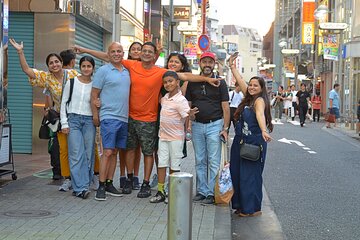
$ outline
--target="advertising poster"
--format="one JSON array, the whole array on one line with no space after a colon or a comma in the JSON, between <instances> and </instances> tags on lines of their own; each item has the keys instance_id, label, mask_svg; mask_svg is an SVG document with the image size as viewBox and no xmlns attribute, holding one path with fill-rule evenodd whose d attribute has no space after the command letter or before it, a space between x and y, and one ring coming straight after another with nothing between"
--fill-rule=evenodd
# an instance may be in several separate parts
<instances>
[{"instance_id":1,"label":"advertising poster","mask_svg":"<svg viewBox=\"0 0 360 240\"><path fill-rule=\"evenodd\" d=\"M338 61L338 43L337 36L334 34L323 35L323 45L324 59L333 60Z\"/></svg>"},{"instance_id":2,"label":"advertising poster","mask_svg":"<svg viewBox=\"0 0 360 240\"><path fill-rule=\"evenodd\" d=\"M196 59L197 57L197 36L195 35L185 35L184 42L184 54L187 58L188 59Z\"/></svg>"}]
</instances>

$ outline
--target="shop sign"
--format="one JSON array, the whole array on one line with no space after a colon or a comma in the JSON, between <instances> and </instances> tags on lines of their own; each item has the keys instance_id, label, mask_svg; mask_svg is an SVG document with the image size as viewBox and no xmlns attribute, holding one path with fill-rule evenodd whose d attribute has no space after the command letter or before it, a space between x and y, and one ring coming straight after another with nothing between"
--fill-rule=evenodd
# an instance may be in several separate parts
<instances>
[{"instance_id":1,"label":"shop sign","mask_svg":"<svg viewBox=\"0 0 360 240\"><path fill-rule=\"evenodd\" d=\"M190 7L184 6L176 6L174 7L173 20L176 21L188 21L190 17L191 14L190 13L191 10Z\"/></svg>"}]
</instances>

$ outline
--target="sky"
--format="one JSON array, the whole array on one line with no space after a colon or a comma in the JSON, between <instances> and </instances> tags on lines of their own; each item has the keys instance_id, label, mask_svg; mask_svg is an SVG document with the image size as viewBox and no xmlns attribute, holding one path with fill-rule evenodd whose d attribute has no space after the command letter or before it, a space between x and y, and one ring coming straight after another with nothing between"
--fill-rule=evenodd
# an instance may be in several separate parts
<instances>
[{"instance_id":1,"label":"sky","mask_svg":"<svg viewBox=\"0 0 360 240\"><path fill-rule=\"evenodd\" d=\"M257 30L261 36L266 35L275 17L275 0L210 0L210 6L213 5L217 7L218 11L219 24L222 25L227 24L231 24L238 25L244 27L253 28Z\"/></svg>"}]
</instances>

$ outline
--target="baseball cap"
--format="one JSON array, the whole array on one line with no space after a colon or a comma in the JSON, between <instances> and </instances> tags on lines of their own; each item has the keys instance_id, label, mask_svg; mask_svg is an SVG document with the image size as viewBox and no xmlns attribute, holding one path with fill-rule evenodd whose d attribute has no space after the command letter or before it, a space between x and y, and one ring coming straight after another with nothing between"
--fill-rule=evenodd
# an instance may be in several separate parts
<instances>
[{"instance_id":1,"label":"baseball cap","mask_svg":"<svg viewBox=\"0 0 360 240\"><path fill-rule=\"evenodd\" d=\"M210 57L211 58L215 61L216 61L216 55L214 53L210 52L205 52L201 54L200 59L200 60L206 57Z\"/></svg>"}]
</instances>

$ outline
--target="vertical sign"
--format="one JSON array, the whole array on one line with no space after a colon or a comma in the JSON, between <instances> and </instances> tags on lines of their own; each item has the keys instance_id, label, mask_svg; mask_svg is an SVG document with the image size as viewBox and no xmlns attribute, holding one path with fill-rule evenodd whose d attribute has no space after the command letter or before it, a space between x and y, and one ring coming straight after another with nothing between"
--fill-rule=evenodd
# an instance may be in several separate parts
<instances>
[{"instance_id":1,"label":"vertical sign","mask_svg":"<svg viewBox=\"0 0 360 240\"><path fill-rule=\"evenodd\" d=\"M314 22L315 0L305 0L303 1L302 18L303 19L302 26L302 44L314 44L314 35L315 29Z\"/></svg>"}]
</instances>

